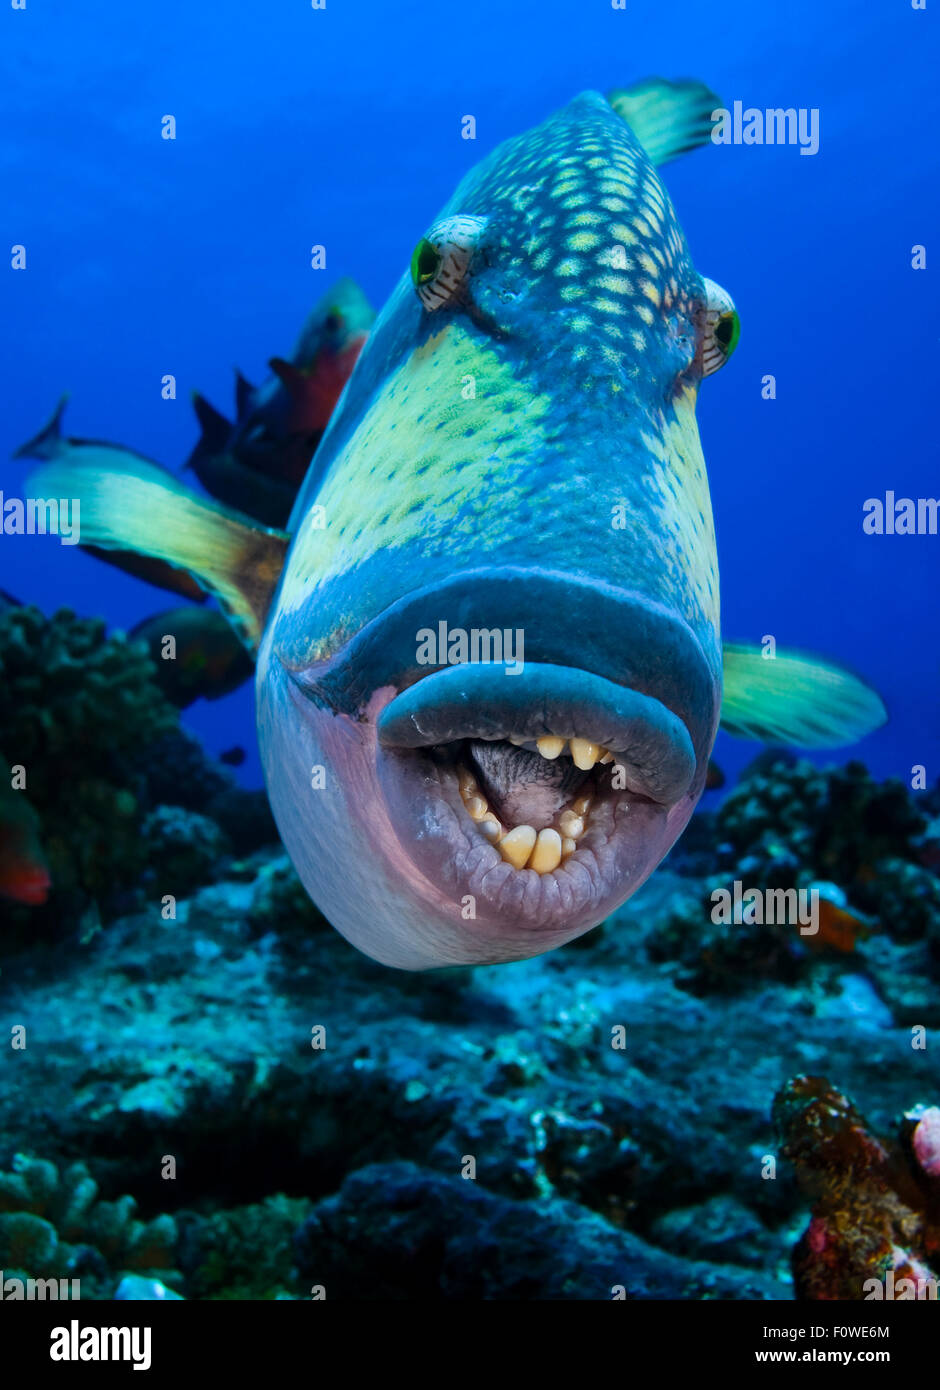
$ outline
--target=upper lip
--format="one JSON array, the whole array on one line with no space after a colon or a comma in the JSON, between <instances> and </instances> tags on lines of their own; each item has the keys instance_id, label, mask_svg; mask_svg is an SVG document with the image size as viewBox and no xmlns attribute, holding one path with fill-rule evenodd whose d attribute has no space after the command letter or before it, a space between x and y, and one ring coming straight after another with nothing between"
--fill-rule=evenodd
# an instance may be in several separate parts
<instances>
[{"instance_id":1,"label":"upper lip","mask_svg":"<svg viewBox=\"0 0 940 1390\"><path fill-rule=\"evenodd\" d=\"M683 721L653 697L576 668L528 662L522 671L510 678L492 666L466 663L439 670L409 687L382 709L377 722L379 744L386 749L412 749L476 738L498 740L512 736L534 741L547 734L588 739L612 752L626 769L629 789L670 806L689 790L697 765L689 733Z\"/></svg>"},{"instance_id":2,"label":"upper lip","mask_svg":"<svg viewBox=\"0 0 940 1390\"><path fill-rule=\"evenodd\" d=\"M361 628L335 657L289 672L292 680L315 704L355 716L363 711L379 688L399 692L394 703L406 699L409 686L428 683L411 697L414 709L422 709L427 736L419 742L436 742L471 734L500 738L511 732L529 736L536 731L523 721L539 719L540 711L521 712L529 667L575 668L583 691L594 676L602 679L577 709L577 690L571 686L573 711L607 721L604 726L571 728L567 733L586 737L606 732L605 746L615 748L624 715L629 720L639 707L618 710L618 700L644 695L684 725L697 763L706 760L714 732L716 676L695 633L678 615L640 593L565 573L504 566L463 572L437 585L408 593ZM493 667L455 666L438 668L417 665L417 632L443 622L453 629L492 628L523 630L526 671L502 681ZM477 681L475 696L498 684L501 696L521 708L507 723L506 706L494 710L490 734L470 723L447 732L446 704L436 698L458 688L455 671ZM391 744L402 739L401 727L395 732L391 705L383 726L383 742ZM566 730L556 726L537 730L565 736ZM486 718L481 708L471 718ZM623 698L613 688L626 689Z\"/></svg>"}]
</instances>

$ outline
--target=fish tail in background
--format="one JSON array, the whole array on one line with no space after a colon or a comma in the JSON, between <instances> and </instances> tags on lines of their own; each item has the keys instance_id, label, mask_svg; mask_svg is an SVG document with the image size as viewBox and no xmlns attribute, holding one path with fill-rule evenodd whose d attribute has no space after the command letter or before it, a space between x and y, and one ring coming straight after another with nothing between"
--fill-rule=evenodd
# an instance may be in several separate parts
<instances>
[{"instance_id":1,"label":"fish tail in background","mask_svg":"<svg viewBox=\"0 0 940 1390\"><path fill-rule=\"evenodd\" d=\"M713 129L712 112L721 106L720 98L703 82L692 79L674 81L655 77L607 93L607 99L613 108L632 128L654 166L660 166L691 150L708 143Z\"/></svg>"},{"instance_id":2,"label":"fish tail in background","mask_svg":"<svg viewBox=\"0 0 940 1390\"><path fill-rule=\"evenodd\" d=\"M28 483L40 493L70 497L79 503L81 541L104 550L134 550L197 576L217 599L250 650L257 647L270 600L278 581L288 540L284 532L255 525L250 519L199 496L163 470L137 458L132 472L78 463L46 463L33 472Z\"/></svg>"},{"instance_id":3,"label":"fish tail in background","mask_svg":"<svg viewBox=\"0 0 940 1390\"><path fill-rule=\"evenodd\" d=\"M62 433L62 418L70 395L67 391L61 397L49 421L38 434L18 448L11 457L16 458L29 458L52 459L61 451L65 443Z\"/></svg>"},{"instance_id":4,"label":"fish tail in background","mask_svg":"<svg viewBox=\"0 0 940 1390\"><path fill-rule=\"evenodd\" d=\"M724 685L721 712L721 728L738 737L808 748L829 748L858 741L887 721L887 712L879 694L850 671L818 656L778 649L773 659L764 656L761 648L726 642L723 646L723 671Z\"/></svg>"}]
</instances>

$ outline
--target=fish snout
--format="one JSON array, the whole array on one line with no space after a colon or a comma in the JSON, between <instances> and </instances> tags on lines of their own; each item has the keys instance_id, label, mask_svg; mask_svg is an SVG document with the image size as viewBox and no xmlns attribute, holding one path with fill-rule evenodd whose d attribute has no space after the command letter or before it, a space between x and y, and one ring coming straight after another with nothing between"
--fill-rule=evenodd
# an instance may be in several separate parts
<instances>
[{"instance_id":1,"label":"fish snout","mask_svg":"<svg viewBox=\"0 0 940 1390\"><path fill-rule=\"evenodd\" d=\"M412 968L524 958L552 948L594 926L641 885L681 833L704 784L718 713L718 681L696 636L677 616L634 594L569 575L503 569L466 574L432 590L408 595L359 632L337 659L287 676L292 702L316 737L346 804L331 820L331 835L345 816L351 853L342 866L343 894L320 906L356 945L389 964ZM396 904L395 924L349 906L359 881L364 895L377 877L385 886L383 901ZM307 888L322 898L322 859Z\"/></svg>"}]
</instances>

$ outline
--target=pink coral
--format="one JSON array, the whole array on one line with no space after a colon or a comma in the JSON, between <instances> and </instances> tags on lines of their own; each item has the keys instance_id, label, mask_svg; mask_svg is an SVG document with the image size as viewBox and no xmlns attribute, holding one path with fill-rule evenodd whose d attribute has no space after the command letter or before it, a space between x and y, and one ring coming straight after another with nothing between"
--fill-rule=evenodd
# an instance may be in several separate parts
<instances>
[{"instance_id":1,"label":"pink coral","mask_svg":"<svg viewBox=\"0 0 940 1390\"><path fill-rule=\"evenodd\" d=\"M923 1172L932 1178L940 1178L940 1107L930 1107L924 1111L913 1133L912 1144L914 1154Z\"/></svg>"}]
</instances>

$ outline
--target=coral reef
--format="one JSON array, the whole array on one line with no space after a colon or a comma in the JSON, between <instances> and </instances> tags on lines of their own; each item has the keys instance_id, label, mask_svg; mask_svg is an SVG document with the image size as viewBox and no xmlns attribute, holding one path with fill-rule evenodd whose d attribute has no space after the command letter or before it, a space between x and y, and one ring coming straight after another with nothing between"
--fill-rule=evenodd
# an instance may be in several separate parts
<instances>
[{"instance_id":1,"label":"coral reef","mask_svg":"<svg viewBox=\"0 0 940 1390\"><path fill-rule=\"evenodd\" d=\"M822 1077L800 1076L790 1081L776 1096L773 1111L785 1155L795 1166L800 1183L812 1201L812 1219L793 1252L793 1266L796 1295L804 1299L835 1300L936 1297L940 1262L940 1110L921 1106L906 1114L900 1141L883 1141L870 1132L856 1106Z\"/></svg>"},{"instance_id":2,"label":"coral reef","mask_svg":"<svg viewBox=\"0 0 940 1390\"><path fill-rule=\"evenodd\" d=\"M751 988L765 978L807 982L820 977L819 958L865 970L901 1021L938 1022L938 992L930 979L940 980L940 879L921 861L929 803L921 810L900 781L875 782L860 762L825 769L769 750L748 769L717 812L704 815L686 845L680 842L673 861L688 878L687 891L678 897L653 955L664 964L676 964L682 985L700 995ZM817 889L825 899L821 930L813 937L801 934L796 925L713 921L715 893L730 888L735 880L756 891Z\"/></svg>"},{"instance_id":3,"label":"coral reef","mask_svg":"<svg viewBox=\"0 0 940 1390\"><path fill-rule=\"evenodd\" d=\"M174 1218L162 1214L145 1223L135 1218L136 1201L127 1195L112 1202L97 1199L98 1188L85 1164L78 1161L60 1169L52 1162L16 1154L10 1171L0 1171L0 1263L5 1279L56 1278L79 1279L82 1299L111 1298L123 1274L137 1272L172 1286L179 1283L181 1275L172 1267L177 1235Z\"/></svg>"},{"instance_id":4,"label":"coral reef","mask_svg":"<svg viewBox=\"0 0 940 1390\"><path fill-rule=\"evenodd\" d=\"M106 637L103 622L78 618L64 608L47 620L36 608L12 607L0 613L0 748L11 765L25 768L26 785L22 793L39 814L42 842L48 857L58 911L70 900L108 902L136 880L146 861L146 847L140 835L142 785L130 769L137 748L176 723L175 713L153 682L151 659L119 637Z\"/></svg>"},{"instance_id":5,"label":"coral reef","mask_svg":"<svg viewBox=\"0 0 940 1390\"><path fill-rule=\"evenodd\" d=\"M128 642L119 634L108 637L101 621L78 618L64 608L48 619L34 608L11 605L0 612L0 748L9 768L22 768L22 789L4 792L0 805L4 853L0 869L0 912L8 948L37 935L51 941L79 927L85 937L104 922L144 903L155 874L169 891L181 895L216 876L226 853L248 854L278 839L264 792L241 789L178 724L178 712L156 686L152 660L138 644Z\"/></svg>"}]
</instances>

